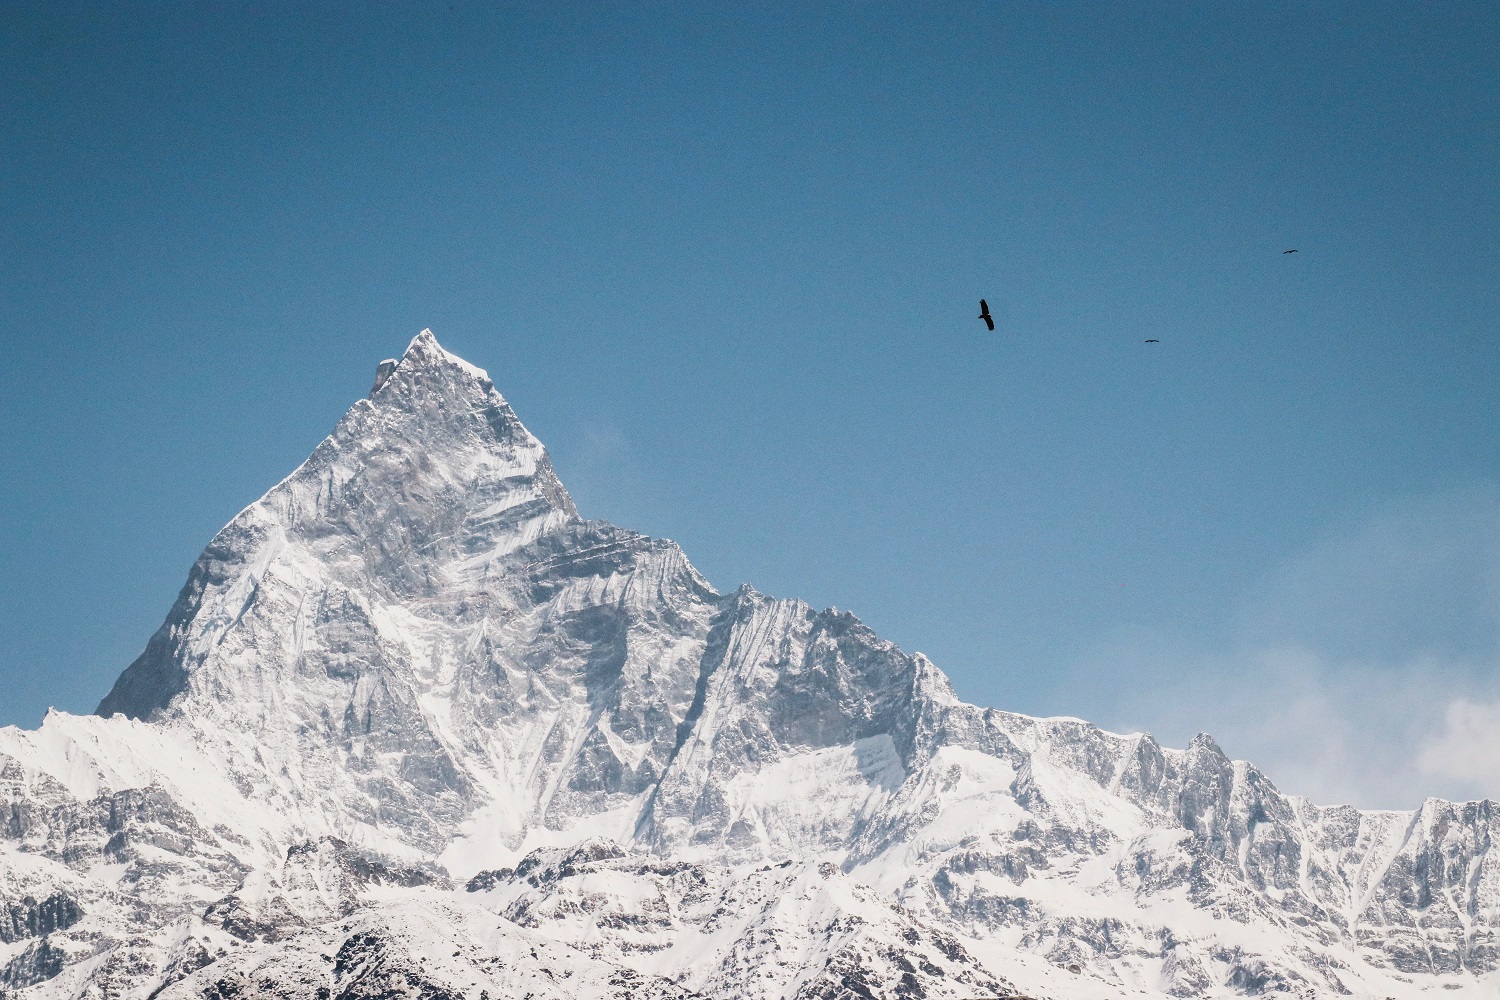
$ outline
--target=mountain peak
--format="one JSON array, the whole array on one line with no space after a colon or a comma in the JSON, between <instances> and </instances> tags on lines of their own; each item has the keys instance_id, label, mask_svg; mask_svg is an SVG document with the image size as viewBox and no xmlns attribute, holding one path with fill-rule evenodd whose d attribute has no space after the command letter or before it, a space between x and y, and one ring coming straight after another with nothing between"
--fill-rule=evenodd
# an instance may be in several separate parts
<instances>
[{"instance_id":1,"label":"mountain peak","mask_svg":"<svg viewBox=\"0 0 1500 1000\"><path fill-rule=\"evenodd\" d=\"M302 465L231 521L206 547L169 617L138 660L126 669L97 711L147 719L193 689L215 700L274 689L288 700L297 700L301 650L280 664L261 650L264 635L282 629L282 605L302 606L305 594L334 595L366 618L377 604L445 603L497 572L510 553L578 519L577 510L552 468L546 449L524 426L483 370L444 350L427 329L413 339L400 359L381 362L370 398L357 401Z\"/></svg>"},{"instance_id":2,"label":"mountain peak","mask_svg":"<svg viewBox=\"0 0 1500 1000\"><path fill-rule=\"evenodd\" d=\"M403 365L416 367L427 366L454 366L474 378L489 383L489 376L485 370L448 351L441 346L430 329L424 329L411 340L399 363Z\"/></svg>"},{"instance_id":3,"label":"mountain peak","mask_svg":"<svg viewBox=\"0 0 1500 1000\"><path fill-rule=\"evenodd\" d=\"M488 388L492 388L493 384L485 370L442 348L430 329L424 329L411 340L400 358L391 358L380 361L370 396L372 400L398 368L408 371L431 370L449 367L460 371L473 380Z\"/></svg>"},{"instance_id":4,"label":"mountain peak","mask_svg":"<svg viewBox=\"0 0 1500 1000\"><path fill-rule=\"evenodd\" d=\"M446 354L438 343L430 328L425 328L413 337L409 344L404 356L410 356L415 351L419 350L427 353L438 352Z\"/></svg>"}]
</instances>

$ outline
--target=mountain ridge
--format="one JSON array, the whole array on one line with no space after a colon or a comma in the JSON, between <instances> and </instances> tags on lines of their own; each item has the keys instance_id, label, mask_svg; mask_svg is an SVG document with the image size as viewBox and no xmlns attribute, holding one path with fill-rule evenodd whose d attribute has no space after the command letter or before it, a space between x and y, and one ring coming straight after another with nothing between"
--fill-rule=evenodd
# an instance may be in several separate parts
<instances>
[{"instance_id":1,"label":"mountain ridge","mask_svg":"<svg viewBox=\"0 0 1500 1000\"><path fill-rule=\"evenodd\" d=\"M233 518L205 549L163 625L89 718L50 712L39 730L0 729L0 909L16 939L0 943L0 987L31 996L308 995L260 988L252 970L273 968L349 997L537 989L537 976L514 965L538 933L594 996L616 995L626 981L717 996L955 996L1005 987L1045 996L1425 995L1480 996L1500 985L1500 861L1490 848L1500 821L1490 800L1373 813L1284 795L1252 763L1230 760L1206 733L1179 751L1070 718L1039 719L963 703L937 666L882 639L852 614L740 589L721 595L673 543L581 517L546 454L482 370L448 353L423 330L299 467ZM440 974L421 971L435 914L474 913L471 944ZM788 863L788 900L741 891L761 867ZM780 952L835 972L759 976ZM310 908L310 887L336 885L339 903ZM477 896L459 887L481 871L494 877ZM407 886L374 872L428 873Z\"/></svg>"}]
</instances>

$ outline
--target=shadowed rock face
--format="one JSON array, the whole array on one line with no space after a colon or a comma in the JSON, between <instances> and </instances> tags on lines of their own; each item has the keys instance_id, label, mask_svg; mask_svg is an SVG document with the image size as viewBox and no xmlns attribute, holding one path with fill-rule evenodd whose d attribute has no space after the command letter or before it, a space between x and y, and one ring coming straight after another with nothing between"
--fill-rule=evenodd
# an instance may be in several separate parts
<instances>
[{"instance_id":1,"label":"shadowed rock face","mask_svg":"<svg viewBox=\"0 0 1500 1000\"><path fill-rule=\"evenodd\" d=\"M203 592L205 569L201 556L168 621L149 641L145 650L117 680L97 709L98 714L107 716L120 713L134 719L146 719L167 707L186 685L187 673L180 665L173 641L171 623L173 619L185 620L191 617L197 597Z\"/></svg>"},{"instance_id":2,"label":"shadowed rock face","mask_svg":"<svg viewBox=\"0 0 1500 1000\"><path fill-rule=\"evenodd\" d=\"M66 961L66 955L44 939L31 944L23 951L0 968L0 985L20 989L44 982L57 976L62 971Z\"/></svg>"},{"instance_id":3,"label":"shadowed rock face","mask_svg":"<svg viewBox=\"0 0 1500 1000\"><path fill-rule=\"evenodd\" d=\"M204 550L166 621L89 719L52 713L39 731L0 730L0 976L8 989L47 984L38 996L479 996L965 997L1014 988L1038 996L1092 995L1235 996L1282 990L1408 997L1439 986L1482 991L1500 979L1495 804L1430 802L1414 813L1368 813L1286 797L1253 766L1228 759L1206 734L1179 751L1068 719L1038 719L962 704L934 664L882 640L852 615L741 590L718 594L674 543L580 518L543 449L481 371L448 354L424 332L299 468L239 514ZM717 941L711 962L693 949Z\"/></svg>"},{"instance_id":4,"label":"shadowed rock face","mask_svg":"<svg viewBox=\"0 0 1500 1000\"><path fill-rule=\"evenodd\" d=\"M0 942L11 943L28 938L41 937L72 926L82 918L84 912L77 901L62 893L57 893L39 901L27 895L17 901L0 904Z\"/></svg>"}]
</instances>

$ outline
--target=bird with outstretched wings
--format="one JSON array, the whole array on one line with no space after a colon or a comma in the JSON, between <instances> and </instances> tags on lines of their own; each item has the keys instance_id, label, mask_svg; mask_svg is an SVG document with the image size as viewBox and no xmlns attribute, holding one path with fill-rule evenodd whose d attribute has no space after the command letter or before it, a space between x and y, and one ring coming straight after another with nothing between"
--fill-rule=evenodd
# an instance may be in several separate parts
<instances>
[{"instance_id":1,"label":"bird with outstretched wings","mask_svg":"<svg viewBox=\"0 0 1500 1000\"><path fill-rule=\"evenodd\" d=\"M1296 249L1289 249L1282 252L1285 254L1283 255L1288 254L1296 253L1299 251Z\"/></svg>"},{"instance_id":2,"label":"bird with outstretched wings","mask_svg":"<svg viewBox=\"0 0 1500 1000\"><path fill-rule=\"evenodd\" d=\"M984 320L989 330L992 331L996 328L989 310L986 300L981 298L981 312L978 318Z\"/></svg>"}]
</instances>

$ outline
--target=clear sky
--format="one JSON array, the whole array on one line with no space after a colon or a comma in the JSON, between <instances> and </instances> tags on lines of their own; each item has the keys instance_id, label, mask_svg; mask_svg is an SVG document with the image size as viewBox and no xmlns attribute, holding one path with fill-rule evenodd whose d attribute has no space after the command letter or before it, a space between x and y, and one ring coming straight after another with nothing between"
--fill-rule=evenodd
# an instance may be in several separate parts
<instances>
[{"instance_id":1,"label":"clear sky","mask_svg":"<svg viewBox=\"0 0 1500 1000\"><path fill-rule=\"evenodd\" d=\"M711 581L853 610L886 637L932 656L966 700L1029 713L1074 715L1179 745L1204 729L1291 791L1384 807L1500 789L1500 5L1362 3L616 4L0 4L0 281L5 377L0 399L0 724L36 725L47 706L89 712L166 614L196 555L220 526L298 464L369 385L376 365L423 328L489 373L544 443L583 513L679 541ZM993 335L975 318L983 295L998 321Z\"/></svg>"}]
</instances>

